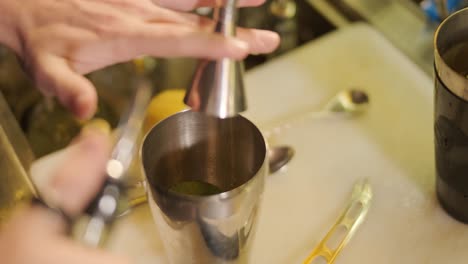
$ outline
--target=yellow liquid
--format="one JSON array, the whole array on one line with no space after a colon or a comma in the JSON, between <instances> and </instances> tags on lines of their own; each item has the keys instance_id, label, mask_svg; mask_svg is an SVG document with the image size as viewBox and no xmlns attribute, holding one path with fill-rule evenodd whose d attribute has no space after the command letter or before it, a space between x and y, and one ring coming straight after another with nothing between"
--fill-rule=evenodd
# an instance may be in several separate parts
<instances>
[{"instance_id":1,"label":"yellow liquid","mask_svg":"<svg viewBox=\"0 0 468 264\"><path fill-rule=\"evenodd\" d=\"M204 196L217 194L222 192L222 190L216 186L209 183L198 181L185 181L176 184L168 190L182 194Z\"/></svg>"}]
</instances>

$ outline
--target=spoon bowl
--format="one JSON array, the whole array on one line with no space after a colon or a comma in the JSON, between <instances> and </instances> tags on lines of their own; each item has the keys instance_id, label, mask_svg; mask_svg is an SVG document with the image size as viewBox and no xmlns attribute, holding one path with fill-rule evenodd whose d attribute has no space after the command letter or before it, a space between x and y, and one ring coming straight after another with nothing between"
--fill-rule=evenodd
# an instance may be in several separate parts
<instances>
[{"instance_id":1,"label":"spoon bowl","mask_svg":"<svg viewBox=\"0 0 468 264\"><path fill-rule=\"evenodd\" d=\"M269 168L270 174L274 174L275 173L285 166L293 157L295 153L294 149L292 147L288 146L278 146L272 148L268 150L269 162Z\"/></svg>"}]
</instances>

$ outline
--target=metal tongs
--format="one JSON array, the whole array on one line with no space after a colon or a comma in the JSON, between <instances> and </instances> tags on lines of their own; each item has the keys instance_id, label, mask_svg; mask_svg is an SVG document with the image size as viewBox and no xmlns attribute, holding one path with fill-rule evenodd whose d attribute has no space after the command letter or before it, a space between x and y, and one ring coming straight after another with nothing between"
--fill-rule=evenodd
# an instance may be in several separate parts
<instances>
[{"instance_id":1,"label":"metal tongs","mask_svg":"<svg viewBox=\"0 0 468 264\"><path fill-rule=\"evenodd\" d=\"M136 88L132 102L128 110L120 122L118 126L119 135L106 167L107 178L100 191L88 208L87 213L80 220L80 230L84 228L80 235L79 240L92 247L99 247L104 243L111 227L118 214L119 203L125 202L125 189L123 185L122 178L128 171L138 149L138 139L145 116L147 106L150 100L152 93L151 85L148 80L144 77L145 68L143 58L135 61L138 74L138 78L136 84Z\"/></svg>"},{"instance_id":2,"label":"metal tongs","mask_svg":"<svg viewBox=\"0 0 468 264\"><path fill-rule=\"evenodd\" d=\"M350 202L340 216L337 221L322 240L304 261L303 264L311 264L315 261L321 258L324 259L326 264L332 264L340 252L349 241L365 218L369 209L373 195L371 187L366 178L356 183L353 190ZM333 238L339 238L336 245L331 245ZM340 228L346 231L338 237Z\"/></svg>"}]
</instances>

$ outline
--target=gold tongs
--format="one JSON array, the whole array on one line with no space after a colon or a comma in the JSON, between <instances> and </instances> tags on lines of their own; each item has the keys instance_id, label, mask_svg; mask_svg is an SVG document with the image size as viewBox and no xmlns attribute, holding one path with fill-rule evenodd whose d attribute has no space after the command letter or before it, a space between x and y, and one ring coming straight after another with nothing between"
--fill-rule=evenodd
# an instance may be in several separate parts
<instances>
[{"instance_id":1,"label":"gold tongs","mask_svg":"<svg viewBox=\"0 0 468 264\"><path fill-rule=\"evenodd\" d=\"M340 252L347 244L357 230L359 226L364 220L370 207L371 201L373 195L371 187L367 179L365 179L355 183L350 202L340 216L337 221L322 240L304 261L303 264L312 264L316 260L322 258L329 264L333 263ZM337 238L338 235L337 247L331 248L332 238ZM339 234L339 230L345 230L343 234Z\"/></svg>"}]
</instances>

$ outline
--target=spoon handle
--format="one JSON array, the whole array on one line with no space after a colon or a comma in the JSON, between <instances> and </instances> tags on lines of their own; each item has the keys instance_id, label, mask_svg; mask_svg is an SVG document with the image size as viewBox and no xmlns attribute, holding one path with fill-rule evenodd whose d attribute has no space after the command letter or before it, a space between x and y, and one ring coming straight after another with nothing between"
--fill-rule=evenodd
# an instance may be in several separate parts
<instances>
[{"instance_id":1,"label":"spoon handle","mask_svg":"<svg viewBox=\"0 0 468 264\"><path fill-rule=\"evenodd\" d=\"M365 179L355 184L351 199L349 203L336 222L323 239L303 262L303 264L309 264L318 258L323 258L327 264L332 264L340 252L349 241L356 231L359 226L364 220L370 207L371 201L373 195L371 187L366 178Z\"/></svg>"},{"instance_id":2,"label":"spoon handle","mask_svg":"<svg viewBox=\"0 0 468 264\"><path fill-rule=\"evenodd\" d=\"M274 122L261 126L261 130L263 131L265 137L268 138L279 135L283 132L293 127L299 123L310 120L319 120L323 118L335 116L338 114L326 111L311 111L296 116L292 116L285 118L283 118L273 123Z\"/></svg>"}]
</instances>

